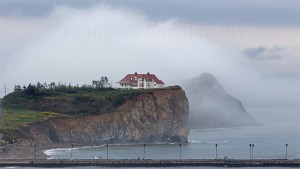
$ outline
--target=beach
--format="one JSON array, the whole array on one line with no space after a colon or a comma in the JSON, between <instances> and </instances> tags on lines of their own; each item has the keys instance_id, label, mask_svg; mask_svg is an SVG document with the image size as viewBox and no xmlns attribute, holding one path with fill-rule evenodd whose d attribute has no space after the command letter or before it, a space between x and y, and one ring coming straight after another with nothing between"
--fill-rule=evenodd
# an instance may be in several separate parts
<instances>
[{"instance_id":1,"label":"beach","mask_svg":"<svg viewBox=\"0 0 300 169\"><path fill-rule=\"evenodd\" d=\"M50 156L48 156L44 153L46 150L58 148L65 148L69 147L69 144L53 144L36 146L36 149L34 145L28 146L14 144L10 150L5 152L0 153L0 158L3 159L35 159L36 156L36 159L46 159ZM35 153L36 150L36 154Z\"/></svg>"}]
</instances>

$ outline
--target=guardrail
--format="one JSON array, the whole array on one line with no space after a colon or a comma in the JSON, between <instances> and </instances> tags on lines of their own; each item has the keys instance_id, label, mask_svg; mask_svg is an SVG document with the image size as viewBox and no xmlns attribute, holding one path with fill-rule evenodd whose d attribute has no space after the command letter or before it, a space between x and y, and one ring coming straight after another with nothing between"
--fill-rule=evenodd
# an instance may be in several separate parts
<instances>
[{"instance_id":1,"label":"guardrail","mask_svg":"<svg viewBox=\"0 0 300 169\"><path fill-rule=\"evenodd\" d=\"M186 159L180 160L176 159L172 160L153 160L149 159L145 160L127 159L114 160L94 159L77 159L71 160L51 159L39 159L35 160L29 159L0 159L0 167L10 166L31 167L58 167L81 166L94 166L117 167L160 167L183 166L212 166L235 167L300 167L300 159L287 160L287 159L267 159L246 160L230 159L226 160L222 159L215 160L197 159Z\"/></svg>"}]
</instances>

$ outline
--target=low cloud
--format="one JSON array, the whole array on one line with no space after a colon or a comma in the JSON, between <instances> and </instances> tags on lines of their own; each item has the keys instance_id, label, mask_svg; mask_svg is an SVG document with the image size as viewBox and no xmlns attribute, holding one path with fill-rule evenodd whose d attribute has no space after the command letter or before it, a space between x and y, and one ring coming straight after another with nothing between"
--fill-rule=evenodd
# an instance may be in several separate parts
<instances>
[{"instance_id":1,"label":"low cloud","mask_svg":"<svg viewBox=\"0 0 300 169\"><path fill-rule=\"evenodd\" d=\"M174 0L170 1L166 0L161 1L153 0L155 1L135 0L84 0L86 1L78 0L49 0L45 1L29 0L1 0L0 11L0 15L5 16L14 16L19 15L35 17L40 17L45 16L52 12L54 7L62 5L67 5L82 9L86 9L98 3L105 3L113 5L111 6L125 7L131 10L137 10L150 17L156 20L166 20L173 19L174 17L186 22L202 24L220 25L262 25L286 27L292 26L297 28L299 25L299 1L294 0L251 1L248 0L244 1L236 2L236 0L213 0L215 1L207 0L191 0L187 1L179 0Z\"/></svg>"},{"instance_id":2,"label":"low cloud","mask_svg":"<svg viewBox=\"0 0 300 169\"><path fill-rule=\"evenodd\" d=\"M281 59L284 56L282 55L286 55L286 54L283 49L277 46L276 46L272 48L268 48L261 46L260 47L252 48L244 50L245 55L252 59L263 60Z\"/></svg>"},{"instance_id":3,"label":"low cloud","mask_svg":"<svg viewBox=\"0 0 300 169\"><path fill-rule=\"evenodd\" d=\"M289 49L285 49L281 47L277 46L269 47L269 48L262 46L258 47L244 49L241 55L246 56L247 60L248 58L248 63L253 66L253 68L260 70L260 74L266 77L278 78L279 77L285 79L289 78L293 78L299 80L300 73L299 69L300 63L300 59L298 55L300 51L300 48Z\"/></svg>"},{"instance_id":4,"label":"low cloud","mask_svg":"<svg viewBox=\"0 0 300 169\"><path fill-rule=\"evenodd\" d=\"M36 18L0 18L1 27L0 50L0 59L1 63L0 74L0 84L6 83L11 92L15 84L25 85L29 83L59 81L63 83L82 84L90 83L101 76L106 76L115 83L127 74L136 72L143 73L149 72L154 73L168 85L175 85L181 80L190 79L197 76L202 72L209 72L215 75L222 85L234 96L242 100L246 107L269 107L274 104L299 108L299 101L297 88L299 79L295 78L283 81L279 78L270 80L262 77L263 67L257 68L253 65L239 60L241 56L240 50L204 37L197 34L197 26L178 22L176 20L154 21L138 13L123 9L100 4L86 9L78 9L66 6L58 6L47 16ZM269 49L262 49L262 51L251 52L258 55L268 53ZM290 62L282 62L281 67L289 67ZM278 67L270 67L270 71L278 70ZM280 49L273 49L275 52L280 53ZM281 62L286 59L276 59ZM298 71L292 68L292 72ZM9 36L18 34L18 36Z\"/></svg>"}]
</instances>

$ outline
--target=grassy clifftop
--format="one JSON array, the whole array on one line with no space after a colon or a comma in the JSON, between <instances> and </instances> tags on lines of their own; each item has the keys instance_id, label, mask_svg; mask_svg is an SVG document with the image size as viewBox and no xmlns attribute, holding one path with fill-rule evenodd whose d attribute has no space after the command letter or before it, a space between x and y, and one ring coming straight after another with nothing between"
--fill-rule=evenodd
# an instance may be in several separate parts
<instances>
[{"instance_id":1,"label":"grassy clifftop","mask_svg":"<svg viewBox=\"0 0 300 169\"><path fill-rule=\"evenodd\" d=\"M154 90L160 90L158 89L136 90L127 90L108 88L78 87L53 88L36 88L33 90L28 91L28 87L21 90L17 90L3 98L4 112L3 116L0 120L0 133L4 133L5 139L11 141L21 134L27 134L22 132L22 127L34 122L41 121L54 117L69 116L81 116L94 114L95 115L112 112L119 106L123 104L126 100L143 93L150 93Z\"/></svg>"}]
</instances>

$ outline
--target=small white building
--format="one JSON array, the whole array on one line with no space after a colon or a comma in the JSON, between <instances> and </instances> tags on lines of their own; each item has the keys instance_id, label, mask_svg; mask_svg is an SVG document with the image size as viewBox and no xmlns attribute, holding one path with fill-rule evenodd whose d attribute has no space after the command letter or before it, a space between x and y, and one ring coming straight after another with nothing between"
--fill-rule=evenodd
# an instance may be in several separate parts
<instances>
[{"instance_id":1,"label":"small white building","mask_svg":"<svg viewBox=\"0 0 300 169\"><path fill-rule=\"evenodd\" d=\"M150 74L149 72L146 74L138 74L137 72L134 74L130 74L126 75L123 79L119 81L117 86L118 88L131 89L144 89L157 88L161 88L165 87L165 85L163 81L158 79L155 74Z\"/></svg>"}]
</instances>

